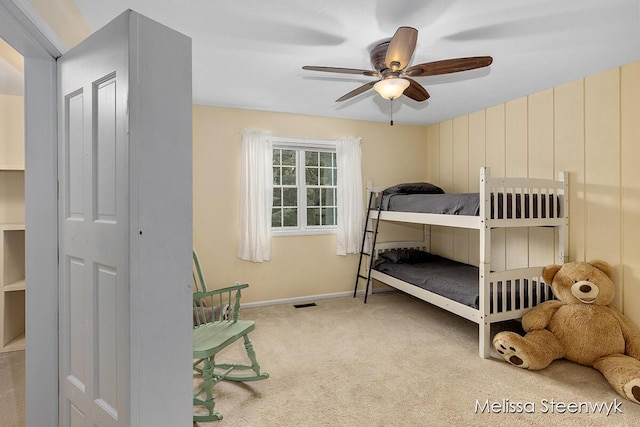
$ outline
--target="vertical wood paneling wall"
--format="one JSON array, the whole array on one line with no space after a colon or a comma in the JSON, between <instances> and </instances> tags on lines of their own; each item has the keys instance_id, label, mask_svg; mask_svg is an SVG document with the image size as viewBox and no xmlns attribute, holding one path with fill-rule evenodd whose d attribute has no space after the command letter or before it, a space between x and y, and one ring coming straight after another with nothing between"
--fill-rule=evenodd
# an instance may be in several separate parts
<instances>
[{"instance_id":1,"label":"vertical wood paneling wall","mask_svg":"<svg viewBox=\"0 0 640 427\"><path fill-rule=\"evenodd\" d=\"M640 199L640 61L431 126L427 130L428 178L449 192L477 191L479 166L489 166L493 176L519 176L541 178L555 178L561 170L569 172L570 194L569 260L603 259L615 267L617 294L614 304L640 327ZM556 260L555 253L549 250L549 242L558 237L550 229L493 231L492 269L513 268L528 264L550 264ZM433 231L432 250L475 265L478 261L478 232L454 231L440 228Z\"/></svg>"}]
</instances>

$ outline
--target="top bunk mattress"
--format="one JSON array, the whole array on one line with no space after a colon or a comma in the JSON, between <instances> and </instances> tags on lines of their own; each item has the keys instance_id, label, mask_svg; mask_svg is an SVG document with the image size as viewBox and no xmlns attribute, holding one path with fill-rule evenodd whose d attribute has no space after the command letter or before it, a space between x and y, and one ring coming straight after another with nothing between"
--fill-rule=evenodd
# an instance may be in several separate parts
<instances>
[{"instance_id":1,"label":"top bunk mattress","mask_svg":"<svg viewBox=\"0 0 640 427\"><path fill-rule=\"evenodd\" d=\"M398 194L385 194L382 198L382 209L388 211L413 212L458 215L466 215L475 216L479 215L479 193L435 194L408 194L400 193Z\"/></svg>"},{"instance_id":2,"label":"top bunk mattress","mask_svg":"<svg viewBox=\"0 0 640 427\"><path fill-rule=\"evenodd\" d=\"M479 193L426 194L421 193L415 194L396 193L392 194L384 194L377 202L382 204L382 210L388 211L428 213L436 214L457 215L478 216L480 212L480 200ZM514 195L509 193L506 197L506 218L559 218L560 203L556 203L556 196L549 194L541 197L537 194L515 194L515 201ZM505 219L504 198L505 194L497 193L497 204L493 193L491 196L491 207L490 218ZM538 200L543 201L539 207ZM497 216L494 214L497 209Z\"/></svg>"}]
</instances>

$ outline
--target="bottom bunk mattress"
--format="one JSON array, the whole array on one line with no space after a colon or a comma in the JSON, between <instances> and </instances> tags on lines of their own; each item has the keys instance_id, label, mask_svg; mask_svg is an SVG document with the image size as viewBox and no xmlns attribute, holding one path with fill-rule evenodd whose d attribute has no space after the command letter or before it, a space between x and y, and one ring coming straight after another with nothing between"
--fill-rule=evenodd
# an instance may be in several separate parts
<instances>
[{"instance_id":1,"label":"bottom bunk mattress","mask_svg":"<svg viewBox=\"0 0 640 427\"><path fill-rule=\"evenodd\" d=\"M374 269L393 277L473 308L479 309L480 300L479 293L479 268L474 266L455 261L423 251L412 249L398 249L380 253ZM530 294L528 279L516 280L515 286L507 285L507 296L503 298L502 286L497 286L497 294L498 311L506 311L529 306L529 294L533 301L538 301L538 293L541 293L540 301L548 300L553 298L550 289L545 285L539 290L540 286L534 282ZM490 297L490 313L494 312L494 298L492 293ZM515 299L511 298L511 287L515 292ZM515 300L515 308L512 306Z\"/></svg>"}]
</instances>

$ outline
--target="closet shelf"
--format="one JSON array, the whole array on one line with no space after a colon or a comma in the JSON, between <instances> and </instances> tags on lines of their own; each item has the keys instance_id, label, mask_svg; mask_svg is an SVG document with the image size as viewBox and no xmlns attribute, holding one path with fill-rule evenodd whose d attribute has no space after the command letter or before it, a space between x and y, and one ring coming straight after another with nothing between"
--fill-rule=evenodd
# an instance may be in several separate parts
<instances>
[{"instance_id":1,"label":"closet shelf","mask_svg":"<svg viewBox=\"0 0 640 427\"><path fill-rule=\"evenodd\" d=\"M22 333L10 341L5 345L4 346L0 352L6 352L24 350L25 348L25 342L26 340L25 333Z\"/></svg>"},{"instance_id":2,"label":"closet shelf","mask_svg":"<svg viewBox=\"0 0 640 427\"><path fill-rule=\"evenodd\" d=\"M3 291L5 292L24 291L25 289L25 280L21 280L8 284L3 287Z\"/></svg>"},{"instance_id":3,"label":"closet shelf","mask_svg":"<svg viewBox=\"0 0 640 427\"><path fill-rule=\"evenodd\" d=\"M25 350L25 294L26 290L25 283L25 229L24 224L17 224L0 224L0 348L0 353L10 351Z\"/></svg>"}]
</instances>

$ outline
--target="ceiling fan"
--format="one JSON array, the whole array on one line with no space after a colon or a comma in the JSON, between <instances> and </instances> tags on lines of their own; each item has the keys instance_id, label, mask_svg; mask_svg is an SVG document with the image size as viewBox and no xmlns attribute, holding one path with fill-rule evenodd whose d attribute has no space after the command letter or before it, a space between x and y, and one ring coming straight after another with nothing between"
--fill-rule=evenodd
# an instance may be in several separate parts
<instances>
[{"instance_id":1,"label":"ceiling fan","mask_svg":"<svg viewBox=\"0 0 640 427\"><path fill-rule=\"evenodd\" d=\"M379 80L370 82L357 88L337 99L336 102L342 102L367 91L372 88L378 92L383 98L392 100L404 95L418 102L427 100L430 96L426 89L419 83L411 78L454 73L489 66L493 60L490 56L465 57L424 63L407 67L415 49L418 32L415 28L403 26L398 28L391 40L380 43L371 50L370 57L374 70L367 70L337 67L315 66L302 66L306 70L361 75L375 77L379 77Z\"/></svg>"}]
</instances>

